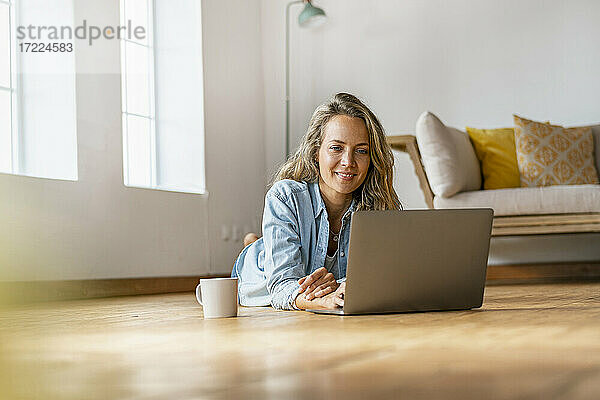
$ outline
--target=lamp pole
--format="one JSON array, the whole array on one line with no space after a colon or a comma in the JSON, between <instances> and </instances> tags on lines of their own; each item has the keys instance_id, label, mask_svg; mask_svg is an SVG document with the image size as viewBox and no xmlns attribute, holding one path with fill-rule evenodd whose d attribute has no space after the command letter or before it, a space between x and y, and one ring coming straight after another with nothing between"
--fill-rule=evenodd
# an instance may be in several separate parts
<instances>
[{"instance_id":1,"label":"lamp pole","mask_svg":"<svg viewBox=\"0 0 600 400\"><path fill-rule=\"evenodd\" d=\"M290 33L289 35L290 28L289 19L290 9L292 5L296 4L303 3L303 0L297 0L291 2L287 4L286 8L285 23L286 21L285 54L285 103L286 113L285 120L286 118L285 137L285 160L287 160L290 154L290 104L289 85L290 87L289 78L289 66L290 62L289 39Z\"/></svg>"}]
</instances>

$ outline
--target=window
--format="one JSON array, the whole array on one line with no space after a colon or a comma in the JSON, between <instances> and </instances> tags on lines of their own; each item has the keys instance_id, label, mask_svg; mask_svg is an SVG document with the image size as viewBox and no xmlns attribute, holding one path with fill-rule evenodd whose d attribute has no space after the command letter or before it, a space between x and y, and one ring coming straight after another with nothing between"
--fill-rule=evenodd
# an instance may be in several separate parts
<instances>
[{"instance_id":1,"label":"window","mask_svg":"<svg viewBox=\"0 0 600 400\"><path fill-rule=\"evenodd\" d=\"M2 1L0 3L0 172L13 173L13 158L17 155L13 156L13 127L12 120L13 96L14 90L12 80L12 73L13 47L12 43L13 39L11 34L13 22L12 17L14 13L11 1Z\"/></svg>"},{"instance_id":2,"label":"window","mask_svg":"<svg viewBox=\"0 0 600 400\"><path fill-rule=\"evenodd\" d=\"M20 49L19 45L30 42L49 42L47 38L16 38L17 26L73 26L73 3L68 0L55 0L30 2L0 0L0 172L56 179L77 180L77 154L75 92L75 61L73 52L53 53L36 53Z\"/></svg>"},{"instance_id":3,"label":"window","mask_svg":"<svg viewBox=\"0 0 600 400\"><path fill-rule=\"evenodd\" d=\"M122 98L123 124L123 146L124 180L125 185L141 187L156 187L156 133L154 105L155 104L153 67L154 63L154 52L152 36L153 28L153 12L152 1L146 0L122 0L121 5L121 25L126 26L131 20L131 26L142 27L146 33L143 40L132 36L121 38Z\"/></svg>"},{"instance_id":4,"label":"window","mask_svg":"<svg viewBox=\"0 0 600 400\"><path fill-rule=\"evenodd\" d=\"M143 38L121 38L121 45L124 184L129 186L198 193L205 193L202 65L201 48L201 19L200 2L193 0L180 0L176 8L167 0L121 0L121 26L143 27L146 34Z\"/></svg>"}]
</instances>

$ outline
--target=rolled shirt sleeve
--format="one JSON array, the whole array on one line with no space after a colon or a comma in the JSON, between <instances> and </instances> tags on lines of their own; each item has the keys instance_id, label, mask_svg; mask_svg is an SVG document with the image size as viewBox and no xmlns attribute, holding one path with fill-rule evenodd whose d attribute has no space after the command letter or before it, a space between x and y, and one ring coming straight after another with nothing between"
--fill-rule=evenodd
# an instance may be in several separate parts
<instances>
[{"instance_id":1,"label":"rolled shirt sleeve","mask_svg":"<svg viewBox=\"0 0 600 400\"><path fill-rule=\"evenodd\" d=\"M306 270L301 253L301 243L299 233L299 225L293 202L289 202L282 194L271 191L267 193L263 218L263 236L265 250L264 271L267 282L267 288L271 296L271 305L277 309L296 310L295 301L299 291L299 279L306 275Z\"/></svg>"}]
</instances>

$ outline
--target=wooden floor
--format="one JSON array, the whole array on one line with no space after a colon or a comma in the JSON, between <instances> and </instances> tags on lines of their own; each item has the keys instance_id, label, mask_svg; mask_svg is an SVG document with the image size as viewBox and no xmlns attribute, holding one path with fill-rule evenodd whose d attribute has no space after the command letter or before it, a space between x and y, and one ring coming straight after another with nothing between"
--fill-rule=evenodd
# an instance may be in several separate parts
<instances>
[{"instance_id":1,"label":"wooden floor","mask_svg":"<svg viewBox=\"0 0 600 400\"><path fill-rule=\"evenodd\" d=\"M462 399L600 399L600 283L494 286L486 288L485 304L480 310L350 317L321 316L302 312L275 311L269 308L240 308L240 316L234 319L204 320L192 293L122 297L12 307L1 311L0 320L0 399L294 399L359 399L394 398L417 399L451 398Z\"/></svg>"}]
</instances>

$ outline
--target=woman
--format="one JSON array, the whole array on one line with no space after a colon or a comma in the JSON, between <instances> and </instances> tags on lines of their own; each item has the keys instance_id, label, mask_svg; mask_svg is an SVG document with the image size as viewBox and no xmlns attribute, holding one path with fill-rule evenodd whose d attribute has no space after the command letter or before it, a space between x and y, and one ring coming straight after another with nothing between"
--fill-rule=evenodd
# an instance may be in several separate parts
<instances>
[{"instance_id":1,"label":"woman","mask_svg":"<svg viewBox=\"0 0 600 400\"><path fill-rule=\"evenodd\" d=\"M278 309L334 308L343 306L350 221L352 211L400 209L401 205L393 187L393 156L382 126L374 114L355 96L345 93L339 93L316 109L311 119L308 130L295 154L279 169L272 186L266 194L263 218L263 238L257 239L253 234L247 235L245 242L251 242L240 252L231 275L239 278L238 294L241 306L271 306Z\"/></svg>"}]
</instances>

